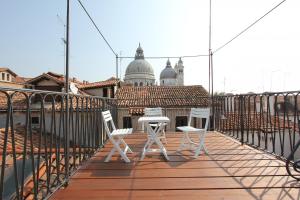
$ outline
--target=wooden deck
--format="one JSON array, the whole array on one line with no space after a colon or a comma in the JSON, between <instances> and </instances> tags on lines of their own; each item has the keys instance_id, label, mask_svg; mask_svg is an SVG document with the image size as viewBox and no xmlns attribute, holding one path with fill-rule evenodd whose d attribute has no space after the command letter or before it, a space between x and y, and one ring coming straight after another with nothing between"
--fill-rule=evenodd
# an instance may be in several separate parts
<instances>
[{"instance_id":1,"label":"wooden deck","mask_svg":"<svg viewBox=\"0 0 300 200\"><path fill-rule=\"evenodd\" d=\"M286 174L284 163L274 157L253 149L245 145L243 146L234 140L216 132L212 132L207 135L206 144L209 151L209 155L202 154L196 159L192 158L192 153L188 151L184 151L180 153L176 152L182 134L167 134L167 139L168 143L166 146L170 160L169 162L165 161L163 157L157 154L146 155L145 159L141 162L139 159L143 145L145 144L146 138L144 134L136 134L126 138L126 142L130 145L135 153L130 158L132 162L128 164L121 161L119 156L113 157L113 161L109 163L103 163L105 156L111 148L113 146L109 143L98 153L71 178L69 186L56 192L50 199L103 199L107 200L114 199L152 199L175 200L179 199L190 200L211 199L226 200L243 199L241 200L254 199L268 199L273 200L300 199L300 184Z\"/></svg>"}]
</instances>

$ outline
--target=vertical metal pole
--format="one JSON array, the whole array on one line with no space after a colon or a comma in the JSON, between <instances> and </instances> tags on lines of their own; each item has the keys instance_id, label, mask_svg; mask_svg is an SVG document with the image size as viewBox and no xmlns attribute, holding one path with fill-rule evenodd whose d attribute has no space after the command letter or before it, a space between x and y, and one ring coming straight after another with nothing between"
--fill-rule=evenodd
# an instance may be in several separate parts
<instances>
[{"instance_id":1,"label":"vertical metal pole","mask_svg":"<svg viewBox=\"0 0 300 200\"><path fill-rule=\"evenodd\" d=\"M213 53L211 52L210 56L211 62L210 60L211 66L211 91L212 107L212 119L213 117L212 124L213 122L212 127L214 131L215 129L215 110L214 95L214 84L213 69Z\"/></svg>"},{"instance_id":2,"label":"vertical metal pole","mask_svg":"<svg viewBox=\"0 0 300 200\"><path fill-rule=\"evenodd\" d=\"M65 142L65 166L66 180L66 184L68 184L69 178L69 101L68 103L69 99L69 26L70 8L70 0L67 0L67 11L66 30L66 64L65 69L66 67L65 83L66 101L66 115Z\"/></svg>"},{"instance_id":3,"label":"vertical metal pole","mask_svg":"<svg viewBox=\"0 0 300 200\"><path fill-rule=\"evenodd\" d=\"M210 59L211 53L211 0L209 2L209 53L208 51L209 55L209 95L211 91L211 89L210 91L211 87L211 57Z\"/></svg>"},{"instance_id":4,"label":"vertical metal pole","mask_svg":"<svg viewBox=\"0 0 300 200\"><path fill-rule=\"evenodd\" d=\"M119 78L118 69L118 54L116 54L116 78L118 79Z\"/></svg>"},{"instance_id":5,"label":"vertical metal pole","mask_svg":"<svg viewBox=\"0 0 300 200\"><path fill-rule=\"evenodd\" d=\"M211 120L210 120L212 124L210 126L214 131L215 125L214 120L215 122L214 115L214 108L213 91L213 76L212 59L211 41L211 17L212 5L212 1L210 0L209 3L209 53L208 51L209 55L209 95L211 95L211 100L212 112L212 116Z\"/></svg>"}]
</instances>

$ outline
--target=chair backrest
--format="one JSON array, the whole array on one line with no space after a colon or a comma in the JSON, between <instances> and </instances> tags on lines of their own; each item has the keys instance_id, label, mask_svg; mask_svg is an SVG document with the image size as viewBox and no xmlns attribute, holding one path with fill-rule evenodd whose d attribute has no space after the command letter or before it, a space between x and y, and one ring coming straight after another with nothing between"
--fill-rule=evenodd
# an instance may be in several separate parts
<instances>
[{"instance_id":1,"label":"chair backrest","mask_svg":"<svg viewBox=\"0 0 300 200\"><path fill-rule=\"evenodd\" d=\"M112 129L112 130L116 130L116 128L112 118L111 114L109 110L105 111L102 112L103 121L105 128L105 129L109 137L112 132L110 129L110 125Z\"/></svg>"},{"instance_id":2,"label":"chair backrest","mask_svg":"<svg viewBox=\"0 0 300 200\"><path fill-rule=\"evenodd\" d=\"M160 116L164 115L162 113L162 108L160 107L157 107L153 108L145 108L144 111L144 115L147 116Z\"/></svg>"},{"instance_id":3,"label":"chair backrest","mask_svg":"<svg viewBox=\"0 0 300 200\"><path fill-rule=\"evenodd\" d=\"M205 117L206 121L205 124L204 129L207 130L209 122L210 112L210 108L191 108L190 116L189 117L188 126L192 126L191 125L192 118L199 118L204 119Z\"/></svg>"}]
</instances>

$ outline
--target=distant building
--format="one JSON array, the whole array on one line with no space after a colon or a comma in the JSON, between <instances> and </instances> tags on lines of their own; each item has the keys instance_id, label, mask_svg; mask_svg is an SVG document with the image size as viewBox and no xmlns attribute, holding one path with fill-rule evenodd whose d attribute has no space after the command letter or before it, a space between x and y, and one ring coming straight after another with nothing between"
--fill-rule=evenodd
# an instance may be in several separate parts
<instances>
[{"instance_id":1,"label":"distant building","mask_svg":"<svg viewBox=\"0 0 300 200\"><path fill-rule=\"evenodd\" d=\"M155 78L154 71L150 63L144 59L144 53L139 43L139 46L136 51L135 58L127 67L126 69L124 81L128 84L129 83L133 85L134 86L150 86L155 85Z\"/></svg>"},{"instance_id":2,"label":"distant building","mask_svg":"<svg viewBox=\"0 0 300 200\"><path fill-rule=\"evenodd\" d=\"M32 88L38 90L43 90L59 92L63 92L65 89L65 79L64 75L55 73L53 72L48 72L42 74L27 81L26 83L32 85ZM76 94L82 92L79 90L73 90L73 88L77 88L83 83L75 78L70 78L69 80L70 88L70 92Z\"/></svg>"},{"instance_id":3,"label":"distant building","mask_svg":"<svg viewBox=\"0 0 300 200\"><path fill-rule=\"evenodd\" d=\"M0 68L0 87L20 88L25 88L26 86L26 79L22 77L18 76L18 75L8 68Z\"/></svg>"},{"instance_id":4,"label":"distant building","mask_svg":"<svg viewBox=\"0 0 300 200\"><path fill-rule=\"evenodd\" d=\"M160 75L160 85L163 86L183 86L184 84L184 68L182 60L180 59L173 69L171 65L170 60L168 59L166 67L163 69Z\"/></svg>"},{"instance_id":5,"label":"distant building","mask_svg":"<svg viewBox=\"0 0 300 200\"><path fill-rule=\"evenodd\" d=\"M144 115L144 107L163 107L163 114L170 118L170 123L166 126L167 131L175 131L177 126L187 125L188 116L190 112L190 107L208 107L208 93L202 86L198 85L196 86L171 86L133 87L125 86L118 89L116 95L117 100L118 104L118 127L128 128L131 127L136 131L142 129L142 127L137 121L140 116ZM202 123L197 121L192 123Z\"/></svg>"},{"instance_id":6,"label":"distant building","mask_svg":"<svg viewBox=\"0 0 300 200\"><path fill-rule=\"evenodd\" d=\"M79 89L90 95L95 96L105 97L114 98L117 90L120 86L120 81L114 77L111 77L111 78L104 81L95 82L91 83L87 83L84 81L79 87Z\"/></svg>"}]
</instances>

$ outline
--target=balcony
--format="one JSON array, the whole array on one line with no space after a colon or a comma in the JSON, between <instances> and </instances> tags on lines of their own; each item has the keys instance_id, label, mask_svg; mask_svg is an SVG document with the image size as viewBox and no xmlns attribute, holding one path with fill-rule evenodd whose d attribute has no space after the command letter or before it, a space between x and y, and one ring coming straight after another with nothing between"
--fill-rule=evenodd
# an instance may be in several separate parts
<instances>
[{"instance_id":1,"label":"balcony","mask_svg":"<svg viewBox=\"0 0 300 200\"><path fill-rule=\"evenodd\" d=\"M130 158L133 162L128 164L121 161L119 156L113 157L113 161L109 163L103 163L105 156L110 150L112 145L108 144L91 158L86 164L79 169L75 175L71 177L68 187L62 189L55 193L51 199L165 199L258 199L299 199L300 195L299 189L300 185L286 173L285 163L277 158L238 142L218 132L210 132L207 137L206 144L209 151L209 155L202 154L196 160L190 151L176 152L180 142L181 134L169 132L166 137L168 142L166 146L171 161L166 161L162 156L153 154L147 155L143 161L140 161L140 153L136 153ZM125 140L132 147L134 152L142 152L142 148L146 141L145 135L140 133L136 133Z\"/></svg>"},{"instance_id":2,"label":"balcony","mask_svg":"<svg viewBox=\"0 0 300 200\"><path fill-rule=\"evenodd\" d=\"M143 162L140 159L142 148L146 141L146 135L138 131L125 139L135 152L130 158L132 162L127 164L122 161L119 156L115 155L110 163L103 162L105 156L112 146L107 140L102 124L101 111L110 109L114 119L118 122L118 99L113 99L69 94L56 92L5 88L0 88L0 103L1 118L0 157L1 164L0 181L0 196L4 199L43 199L47 198L56 199L296 199L300 199L299 168L300 150L299 127L298 92L272 93L231 96L221 96L199 102L209 102L212 109L211 126L215 131L209 131L206 141L209 155L201 154L196 160L190 151L177 152L181 134L167 129L167 142L166 147L171 161L166 161L159 154L147 155ZM166 115L173 109L162 105Z\"/></svg>"}]
</instances>

